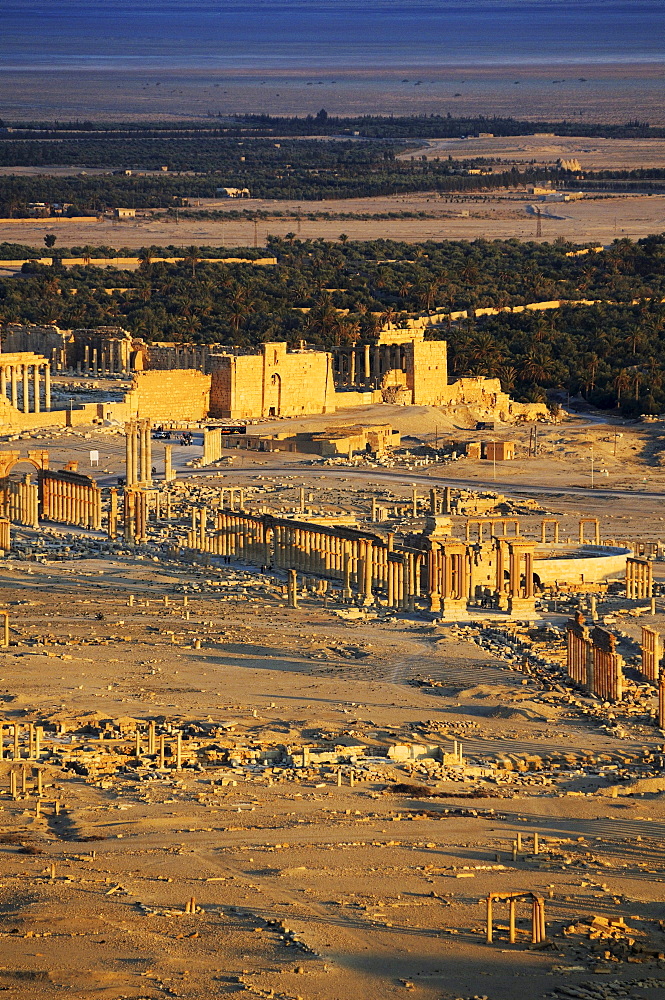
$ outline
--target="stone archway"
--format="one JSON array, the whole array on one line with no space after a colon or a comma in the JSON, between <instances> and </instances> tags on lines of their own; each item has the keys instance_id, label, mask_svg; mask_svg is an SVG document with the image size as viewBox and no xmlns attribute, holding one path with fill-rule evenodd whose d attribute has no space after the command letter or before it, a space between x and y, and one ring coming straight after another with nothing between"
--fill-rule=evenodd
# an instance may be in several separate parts
<instances>
[{"instance_id":1,"label":"stone archway","mask_svg":"<svg viewBox=\"0 0 665 1000\"><path fill-rule=\"evenodd\" d=\"M19 450L0 451L0 480L8 477L15 465L22 463L28 463L34 466L37 471L49 469L49 455L48 451L39 449L29 449L26 457L22 457Z\"/></svg>"}]
</instances>

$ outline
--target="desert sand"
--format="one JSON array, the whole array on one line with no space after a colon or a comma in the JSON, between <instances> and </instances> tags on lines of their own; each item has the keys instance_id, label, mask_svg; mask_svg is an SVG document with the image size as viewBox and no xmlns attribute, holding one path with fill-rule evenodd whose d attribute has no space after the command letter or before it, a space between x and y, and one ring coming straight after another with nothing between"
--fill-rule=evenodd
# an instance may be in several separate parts
<instances>
[{"instance_id":1,"label":"desert sand","mask_svg":"<svg viewBox=\"0 0 665 1000\"><path fill-rule=\"evenodd\" d=\"M436 194L315 202L296 202L249 199L242 202L242 209L292 213L286 218L259 220L256 227L257 246L265 246L267 236L295 233L302 239L338 239L343 232L351 239L367 240L389 238L411 242L452 239L535 239L536 217L526 210L534 201L525 193L506 197L488 196L443 198ZM186 245L241 247L254 245L255 228L253 219L208 220L192 218L167 220L163 213L150 213L131 221L114 222L109 219L75 222L52 220L0 221L0 242L20 243L42 248L45 234L55 233L59 247L84 246L139 247L151 245ZM616 238L641 238L665 228L665 195L632 195L608 197L588 197L578 202L545 204L542 208L542 241L551 241L559 237L578 243L595 242L607 244ZM427 218L407 219L305 219L302 214L311 211L335 213L427 212ZM200 200L200 209L237 210L239 205Z\"/></svg>"},{"instance_id":2,"label":"desert sand","mask_svg":"<svg viewBox=\"0 0 665 1000\"><path fill-rule=\"evenodd\" d=\"M665 874L661 733L637 702L608 708L548 680L537 657L563 660L562 627L577 598L545 608L532 626L501 622L482 610L460 625L433 624L427 616L351 608L307 591L297 608L287 608L279 576L239 565L196 567L125 547L98 548L89 533L54 526L41 533L15 527L19 547L0 567L0 605L11 614L11 647L2 651L4 723L39 721L45 728L40 796L34 762L12 763L7 734L0 776L0 897L4 911L1 985L14 997L118 1000L175 996L195 1000L238 992L257 997L314 1000L412 995L423 1000L514 1000L517 988L535 998L628 997L658 1000L664 977L661 889ZM541 431L541 458L498 464L496 487L520 515L526 537L537 535L543 513L560 516L563 536L575 536L579 516L600 516L604 537L663 538L651 493L660 490L660 425L599 424L580 418ZM190 464L201 448L175 448L182 498L243 484L247 504L294 510L303 484L310 504L367 516L371 495L396 502L410 497L412 481L491 482L491 463L467 461L426 466L412 460L377 469L361 464L313 465L309 456L230 453L216 470L197 472ZM122 471L123 439L113 428L24 435L19 447L48 447L54 467L75 456L85 470L90 447L100 449L100 465L89 472L108 484ZM484 897L489 891L533 890L545 898L548 944L529 949L525 908L519 911L517 944L508 945L505 913L498 907L494 945L484 943ZM600 596L597 607L623 630L622 653L636 653L640 622L665 628L660 600L655 616L620 597ZM440 434L470 436L435 409L379 408L415 442ZM578 458L591 441L611 473L612 504L602 492L569 493L583 477ZM262 759L280 747L298 753L357 746L355 762L285 767ZM389 747L417 744L450 751L460 739L466 767L388 759ZM183 731L183 770L176 770L170 738L163 766L146 744L148 720ZM317 423L360 419L357 409ZM415 798L413 785L425 785L434 797ZM9 772L18 768L18 792L11 796ZM526 443L527 429L499 431ZM142 732L140 754L131 755L137 725Z\"/></svg>"}]
</instances>

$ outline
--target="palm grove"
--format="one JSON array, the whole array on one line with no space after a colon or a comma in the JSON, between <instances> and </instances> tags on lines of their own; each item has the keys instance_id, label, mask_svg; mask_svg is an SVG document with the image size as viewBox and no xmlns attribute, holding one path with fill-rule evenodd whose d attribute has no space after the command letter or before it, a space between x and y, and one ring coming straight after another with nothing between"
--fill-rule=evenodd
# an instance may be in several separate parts
<instances>
[{"instance_id":1,"label":"palm grove","mask_svg":"<svg viewBox=\"0 0 665 1000\"><path fill-rule=\"evenodd\" d=\"M433 335L448 339L453 373L499 376L504 387L523 400L540 400L557 390L630 414L665 412L665 305L665 238L656 235L639 241L619 240L600 254L566 257L572 247L560 240L552 244L511 241L450 241L415 245L385 240L369 242L300 240L290 233L285 239L269 238L269 252L278 258L274 267L206 263L206 256L252 256L244 249L182 247L144 248L140 269L134 273L112 269L47 267L26 263L22 277L0 279L0 322L54 323L65 328L115 323L148 340L253 346L272 339L302 340L324 347L353 342L409 312L514 306L544 300L593 300L597 304L445 322ZM36 248L2 244L0 257L40 257ZM123 255L128 251L74 246L66 254ZM152 261L159 254L185 256L181 265L167 265Z\"/></svg>"}]
</instances>

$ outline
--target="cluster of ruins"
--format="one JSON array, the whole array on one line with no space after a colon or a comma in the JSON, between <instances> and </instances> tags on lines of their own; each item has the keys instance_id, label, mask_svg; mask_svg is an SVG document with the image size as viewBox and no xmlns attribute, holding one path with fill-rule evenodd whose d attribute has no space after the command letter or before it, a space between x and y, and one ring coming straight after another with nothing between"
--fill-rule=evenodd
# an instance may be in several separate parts
<instances>
[{"instance_id":1,"label":"cluster of ruins","mask_svg":"<svg viewBox=\"0 0 665 1000\"><path fill-rule=\"evenodd\" d=\"M1 454L0 516L4 518L1 541L5 550L10 549L9 522L38 529L41 520L104 533L113 544L120 536L124 545L146 546L166 557L197 559L202 565L231 562L254 566L281 579L290 605L296 607L302 587L324 599L401 614L424 613L437 621L463 621L469 616L489 613L523 621L537 618L540 595L570 589L583 591L624 575L627 600L652 600L653 587L651 559L633 555L630 548L602 540L597 518L580 518L578 543L560 542L557 518L542 518L538 539L523 536L519 518L487 515L455 521L450 489L433 490L422 499L415 488L401 513L422 525L399 531L384 521L385 511L373 497L368 527L359 526L353 517L306 514L303 489L293 515L276 515L260 500L248 506L244 490L221 485L214 502L187 502L174 481L170 444L166 444L165 478L154 482L152 424L145 417L126 424L126 471L122 493L116 487L100 489L90 477L79 474L74 463L60 471L49 470L48 451L29 451L28 458L36 470L36 484L28 474L18 483L8 475L21 456L17 450ZM568 625L568 675L572 683L606 702L622 701L623 667L612 633L598 626L588 629L579 613ZM647 678L661 686L659 719L665 718L665 692L658 640L645 631L643 641ZM210 431L207 447L214 457L222 442L219 431Z\"/></svg>"},{"instance_id":2,"label":"cluster of ruins","mask_svg":"<svg viewBox=\"0 0 665 1000\"><path fill-rule=\"evenodd\" d=\"M388 325L371 340L327 351L298 346L289 350L285 342L267 343L255 351L219 345L148 344L118 326L61 330L55 326L7 324L3 332L3 360L0 369L5 397L9 386L12 394L1 415L5 425L23 428L47 426L43 411L52 412L51 424L72 422L72 406L52 406L50 377L77 374L133 379L122 402L109 401L94 416L122 421L146 416L167 420L151 406L145 413L146 399L154 396L157 385L163 399L170 397L170 419L225 419L240 420L323 414L374 403L441 406L454 409L463 405L479 408L485 416L510 422L525 419L549 419L545 404L517 404L501 389L500 380L480 377L449 379L446 340L425 338L435 327L407 324L404 328ZM184 384L190 390L182 397L175 390Z\"/></svg>"}]
</instances>

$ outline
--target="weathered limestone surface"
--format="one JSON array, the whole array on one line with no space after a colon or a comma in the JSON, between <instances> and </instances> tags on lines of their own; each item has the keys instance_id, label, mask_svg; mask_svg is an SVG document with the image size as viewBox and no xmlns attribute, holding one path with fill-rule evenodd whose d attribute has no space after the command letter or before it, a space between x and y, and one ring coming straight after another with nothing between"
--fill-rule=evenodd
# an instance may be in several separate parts
<instances>
[{"instance_id":1,"label":"weathered limestone surface","mask_svg":"<svg viewBox=\"0 0 665 1000\"><path fill-rule=\"evenodd\" d=\"M260 354L228 354L213 356L210 360L212 379L210 405L210 416L232 419L277 416L290 416L330 412L335 409L331 354L320 351L303 351L287 352L286 343L266 343Z\"/></svg>"}]
</instances>

